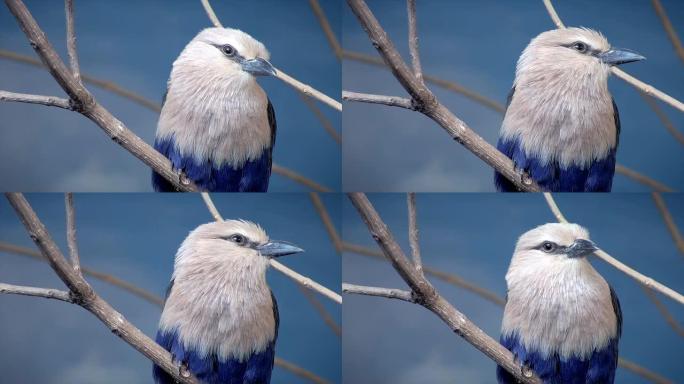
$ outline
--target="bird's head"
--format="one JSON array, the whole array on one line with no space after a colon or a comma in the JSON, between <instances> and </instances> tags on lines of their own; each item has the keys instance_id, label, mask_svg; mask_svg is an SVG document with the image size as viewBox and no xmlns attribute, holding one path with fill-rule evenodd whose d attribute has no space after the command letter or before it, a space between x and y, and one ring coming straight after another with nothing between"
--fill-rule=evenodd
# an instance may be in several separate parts
<instances>
[{"instance_id":1,"label":"bird's head","mask_svg":"<svg viewBox=\"0 0 684 384\"><path fill-rule=\"evenodd\" d=\"M175 266L176 272L193 275L205 275L209 272L221 273L225 272L263 275L269 265L269 259L292 254L303 252L301 248L287 242L271 240L260 226L249 221L237 220L228 220L220 222L214 222L201 225L191 232L182 244L177 253Z\"/></svg>"},{"instance_id":2,"label":"bird's head","mask_svg":"<svg viewBox=\"0 0 684 384\"><path fill-rule=\"evenodd\" d=\"M539 226L525 233L520 237L516 246L514 257L515 261L522 264L527 262L540 264L541 263L567 262L571 263L580 260L598 250L597 246L590 240L588 231L584 228L576 224L564 223L551 223Z\"/></svg>"},{"instance_id":3,"label":"bird's head","mask_svg":"<svg viewBox=\"0 0 684 384\"><path fill-rule=\"evenodd\" d=\"M518 63L518 71L551 69L566 70L579 70L589 75L597 72L607 75L611 66L618 65L646 59L638 53L625 49L612 47L604 36L599 32L585 28L566 28L552 30L541 33L531 41L522 54Z\"/></svg>"},{"instance_id":4,"label":"bird's head","mask_svg":"<svg viewBox=\"0 0 684 384\"><path fill-rule=\"evenodd\" d=\"M191 70L202 68L203 72L208 72L212 74L213 80L219 81L223 78L236 76L251 79L255 76L267 76L276 74L276 69L269 63L270 54L263 44L241 30L226 28L208 28L203 30L187 45L174 66L187 67Z\"/></svg>"}]
</instances>

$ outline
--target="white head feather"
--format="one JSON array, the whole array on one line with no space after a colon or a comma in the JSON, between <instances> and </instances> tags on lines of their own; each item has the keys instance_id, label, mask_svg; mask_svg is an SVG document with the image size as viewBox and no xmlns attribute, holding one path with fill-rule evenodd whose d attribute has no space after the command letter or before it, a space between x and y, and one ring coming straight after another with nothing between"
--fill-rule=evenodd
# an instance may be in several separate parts
<instances>
[{"instance_id":1,"label":"white head feather","mask_svg":"<svg viewBox=\"0 0 684 384\"><path fill-rule=\"evenodd\" d=\"M236 29L222 28L207 28L201 32L188 44L174 63L168 84L168 91L157 128L157 139L174 137L176 144L184 156L193 157L199 162L211 159L215 166L227 164L236 168L242 166L246 161L258 158L265 149L271 146L271 131L267 115L268 98L253 75L243 70L237 62L226 57L217 46L231 44L244 59L260 58L268 61L270 55L264 45L246 33Z\"/></svg>"},{"instance_id":2,"label":"white head feather","mask_svg":"<svg viewBox=\"0 0 684 384\"><path fill-rule=\"evenodd\" d=\"M589 240L589 232L578 224L549 223L528 231L519 238L506 278L508 293L502 324L502 333L506 336L516 333L526 349L538 351L544 356L557 352L562 358L576 357L585 358L595 350L605 347L617 331L617 320L612 304L609 286L585 258L572 258L559 254L547 253L538 248L546 240L565 248L579 239Z\"/></svg>"},{"instance_id":3,"label":"white head feather","mask_svg":"<svg viewBox=\"0 0 684 384\"><path fill-rule=\"evenodd\" d=\"M574 165L584 168L594 160L604 158L616 144L616 129L611 96L607 84L610 67L595 56L583 54L571 48L572 43L581 42L591 49L602 53L611 49L610 45L604 36L598 32L584 28L567 28L543 32L532 40L520 56L516 69L515 94L507 110L502 127L501 136L508 139L521 138L521 143L526 154L540 159L543 164L556 160L565 168Z\"/></svg>"},{"instance_id":4,"label":"white head feather","mask_svg":"<svg viewBox=\"0 0 684 384\"><path fill-rule=\"evenodd\" d=\"M215 222L202 225L192 231L184 241L177 252L173 275L174 282L166 302L160 321L160 330L177 332L185 348L196 351L201 355L216 353L221 359L236 358L241 360L256 352L264 350L275 336L275 322L272 298L265 276L270 261L254 249L236 244L229 237L238 234L254 243L265 244L270 240L261 227L248 221L228 220L223 222Z\"/></svg>"}]
</instances>

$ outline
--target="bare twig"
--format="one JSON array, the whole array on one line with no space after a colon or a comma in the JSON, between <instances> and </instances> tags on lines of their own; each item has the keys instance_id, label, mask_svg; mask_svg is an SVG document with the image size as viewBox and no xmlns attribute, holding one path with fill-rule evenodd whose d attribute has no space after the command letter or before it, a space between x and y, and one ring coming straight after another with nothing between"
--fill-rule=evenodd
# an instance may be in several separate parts
<instances>
[{"instance_id":1,"label":"bare twig","mask_svg":"<svg viewBox=\"0 0 684 384\"><path fill-rule=\"evenodd\" d=\"M0 294L13 294L31 296L60 300L66 302L71 303L75 303L69 293L70 292L55 289L39 288L36 287L22 286L0 283Z\"/></svg>"},{"instance_id":2,"label":"bare twig","mask_svg":"<svg viewBox=\"0 0 684 384\"><path fill-rule=\"evenodd\" d=\"M352 193L348 196L365 223L373 237L404 281L408 284L418 303L435 314L456 333L491 359L508 371L523 383L541 383L532 370L520 366L514 359L513 354L479 328L463 314L446 301L424 277L420 275L406 257L389 230L365 195L361 193Z\"/></svg>"},{"instance_id":3,"label":"bare twig","mask_svg":"<svg viewBox=\"0 0 684 384\"><path fill-rule=\"evenodd\" d=\"M623 368L628 370L654 383L659 384L674 384L674 382L668 379L633 362L622 358L618 358L618 365Z\"/></svg>"},{"instance_id":4,"label":"bare twig","mask_svg":"<svg viewBox=\"0 0 684 384\"><path fill-rule=\"evenodd\" d=\"M75 271L79 274L81 274L80 260L76 238L75 216L73 200L73 193L65 193L65 199L66 219L67 231L66 229L68 247L72 266Z\"/></svg>"},{"instance_id":5,"label":"bare twig","mask_svg":"<svg viewBox=\"0 0 684 384\"><path fill-rule=\"evenodd\" d=\"M201 0L202 5L210 20L214 26L220 28L224 28L214 11L209 1L210 0Z\"/></svg>"},{"instance_id":6,"label":"bare twig","mask_svg":"<svg viewBox=\"0 0 684 384\"><path fill-rule=\"evenodd\" d=\"M650 85L645 83L616 67L611 67L612 74L621 79L647 95L657 98L661 100L682 112L684 112L684 103L674 98ZM550 0L543 0L546 9L557 28L561 29L566 28L555 10Z\"/></svg>"},{"instance_id":7,"label":"bare twig","mask_svg":"<svg viewBox=\"0 0 684 384\"><path fill-rule=\"evenodd\" d=\"M652 196L661 216L662 216L667 228L671 235L679 252L684 255L684 238L679 231L674 219L670 213L664 200L660 194L656 192L652 192Z\"/></svg>"},{"instance_id":8,"label":"bare twig","mask_svg":"<svg viewBox=\"0 0 684 384\"><path fill-rule=\"evenodd\" d=\"M73 76L78 83L82 83L81 78L76 45L76 39L74 21L73 0L65 0L66 27L67 41L67 48L71 70Z\"/></svg>"},{"instance_id":9,"label":"bare twig","mask_svg":"<svg viewBox=\"0 0 684 384\"><path fill-rule=\"evenodd\" d=\"M327 231L334 246L337 252L342 252L342 241L339 235L336 230L331 218L320 197L317 192L310 192L309 195L315 209L322 221L326 230Z\"/></svg>"},{"instance_id":10,"label":"bare twig","mask_svg":"<svg viewBox=\"0 0 684 384\"><path fill-rule=\"evenodd\" d=\"M667 34L673 45L675 51L679 58L684 62L684 47L667 15L666 11L659 0L651 0L657 15L660 19Z\"/></svg>"},{"instance_id":11,"label":"bare twig","mask_svg":"<svg viewBox=\"0 0 684 384\"><path fill-rule=\"evenodd\" d=\"M274 163L272 166L272 171L275 173L288 178L296 182L306 186L317 192L332 192L332 189L322 185L290 169Z\"/></svg>"},{"instance_id":12,"label":"bare twig","mask_svg":"<svg viewBox=\"0 0 684 384\"><path fill-rule=\"evenodd\" d=\"M518 188L524 191L540 191L539 187L534 180L521 170L516 170L512 161L476 133L462 121L455 116L443 105L439 102L433 93L417 80L405 63L384 30L363 0L346 0L377 50L391 69L395 77L410 95L418 110L438 123L453 138L482 160L507 178Z\"/></svg>"},{"instance_id":13,"label":"bare twig","mask_svg":"<svg viewBox=\"0 0 684 384\"><path fill-rule=\"evenodd\" d=\"M34 49L55 79L69 96L75 110L87 117L100 126L109 137L166 179L179 190L188 191L194 191L198 188L185 176L176 172L168 159L155 150L127 128L107 110L98 103L86 88L73 77L47 39L45 35L21 0L6 0L6 4L19 23Z\"/></svg>"},{"instance_id":14,"label":"bare twig","mask_svg":"<svg viewBox=\"0 0 684 384\"><path fill-rule=\"evenodd\" d=\"M642 92L639 92L640 95L649 106L659 118L661 122L672 136L684 146L684 134L675 128L672 122L658 104L652 97L648 96Z\"/></svg>"},{"instance_id":15,"label":"bare twig","mask_svg":"<svg viewBox=\"0 0 684 384\"><path fill-rule=\"evenodd\" d=\"M670 288L649 277L644 275L637 271L629 267L611 256L601 249L593 253L599 258L612 266L635 280L646 287L655 290L681 304L684 304L684 296ZM544 193L544 196L549 207L556 217L559 222L567 223L567 221L561 212L550 193Z\"/></svg>"},{"instance_id":16,"label":"bare twig","mask_svg":"<svg viewBox=\"0 0 684 384\"><path fill-rule=\"evenodd\" d=\"M337 38L334 33L328 20L322 8L317 0L309 0L309 3L315 15L318 20L325 35L334 53L338 60L342 58L342 48Z\"/></svg>"},{"instance_id":17,"label":"bare twig","mask_svg":"<svg viewBox=\"0 0 684 384\"><path fill-rule=\"evenodd\" d=\"M674 192L674 190L668 186L649 177L620 164L616 164L616 168L615 169L617 173L628 177L642 184L646 185L650 187L654 190L660 192Z\"/></svg>"},{"instance_id":18,"label":"bare twig","mask_svg":"<svg viewBox=\"0 0 684 384\"><path fill-rule=\"evenodd\" d=\"M653 291L649 289L642 285L643 292L644 291L648 298L652 301L667 323L678 335L684 337L684 330L674 318L665 305L659 300L657 296Z\"/></svg>"},{"instance_id":19,"label":"bare twig","mask_svg":"<svg viewBox=\"0 0 684 384\"><path fill-rule=\"evenodd\" d=\"M164 299L137 286L109 274L83 267L82 270L83 274L90 276L120 288L136 296L141 298L154 305L161 308L164 304ZM276 357L275 364L299 376L309 380L315 383L327 383L327 381L313 373L305 369L283 359ZM31 257L40 261L47 262L47 260L40 252L27 248L18 246L11 244L0 242L0 252L6 252Z\"/></svg>"},{"instance_id":20,"label":"bare twig","mask_svg":"<svg viewBox=\"0 0 684 384\"><path fill-rule=\"evenodd\" d=\"M300 92L300 97L316 117L324 128L327 133L339 144L341 144L341 136L333 126L329 119L327 118L313 101L311 98L301 93Z\"/></svg>"},{"instance_id":21,"label":"bare twig","mask_svg":"<svg viewBox=\"0 0 684 384\"><path fill-rule=\"evenodd\" d=\"M407 193L408 227L409 225L408 235L414 266L419 273L423 276L423 268L418 237L419 237L419 232L417 224L417 219L415 193Z\"/></svg>"},{"instance_id":22,"label":"bare twig","mask_svg":"<svg viewBox=\"0 0 684 384\"><path fill-rule=\"evenodd\" d=\"M339 337L342 335L340 326L336 322L320 301L316 298L314 294L309 290L298 284L298 288L309 302L319 314L323 320L326 325Z\"/></svg>"},{"instance_id":23,"label":"bare twig","mask_svg":"<svg viewBox=\"0 0 684 384\"><path fill-rule=\"evenodd\" d=\"M392 299L398 299L412 303L416 303L416 299L413 297L412 292L398 289L365 286L343 283L342 285L342 289L344 293L356 294L389 298Z\"/></svg>"},{"instance_id":24,"label":"bare twig","mask_svg":"<svg viewBox=\"0 0 684 384\"><path fill-rule=\"evenodd\" d=\"M417 110L410 99L393 96L378 95L372 94L343 91L342 100L358 102L381 104L389 106L399 107L411 110Z\"/></svg>"},{"instance_id":25,"label":"bare twig","mask_svg":"<svg viewBox=\"0 0 684 384\"><path fill-rule=\"evenodd\" d=\"M207 192L203 192L202 191L201 196L210 213L215 221L224 221L224 220L216 207L213 202L211 198Z\"/></svg>"},{"instance_id":26,"label":"bare twig","mask_svg":"<svg viewBox=\"0 0 684 384\"><path fill-rule=\"evenodd\" d=\"M276 72L275 77L283 81L305 95L316 99L341 112L342 110L342 104L321 92L308 85L303 83L292 77L288 75L281 70L276 68Z\"/></svg>"},{"instance_id":27,"label":"bare twig","mask_svg":"<svg viewBox=\"0 0 684 384\"><path fill-rule=\"evenodd\" d=\"M407 0L408 31L408 42L414 75L419 82L424 84L423 76L418 47L417 25L416 8L415 0Z\"/></svg>"},{"instance_id":28,"label":"bare twig","mask_svg":"<svg viewBox=\"0 0 684 384\"><path fill-rule=\"evenodd\" d=\"M279 262L274 259L270 260L271 267L287 276L302 286L317 292L322 295L334 301L339 304L342 304L342 299L340 295L309 278L298 273ZM203 194L202 197L211 213L212 209L212 206L218 217L212 212L212 215L217 221L222 219L211 199L209 194Z\"/></svg>"},{"instance_id":29,"label":"bare twig","mask_svg":"<svg viewBox=\"0 0 684 384\"><path fill-rule=\"evenodd\" d=\"M7 198L26 228L32 239L49 262L52 268L69 289L76 303L93 314L116 335L133 347L181 383L194 384L198 383L191 373L174 363L170 353L157 344L129 322L125 318L98 295L80 274L76 273L64 257L35 213L22 194L8 193Z\"/></svg>"},{"instance_id":30,"label":"bare twig","mask_svg":"<svg viewBox=\"0 0 684 384\"><path fill-rule=\"evenodd\" d=\"M47 96L9 92L0 90L0 101L20 102L25 103L37 104L57 107L69 110L74 110L68 99L61 98L53 96Z\"/></svg>"}]
</instances>

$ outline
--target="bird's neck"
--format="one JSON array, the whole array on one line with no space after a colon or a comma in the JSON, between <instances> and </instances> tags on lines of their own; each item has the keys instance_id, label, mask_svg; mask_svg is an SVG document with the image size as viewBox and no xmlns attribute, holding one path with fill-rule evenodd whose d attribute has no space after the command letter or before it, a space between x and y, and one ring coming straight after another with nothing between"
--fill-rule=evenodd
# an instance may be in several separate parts
<instances>
[{"instance_id":1,"label":"bird's neck","mask_svg":"<svg viewBox=\"0 0 684 384\"><path fill-rule=\"evenodd\" d=\"M254 265L231 265L214 266L206 265L174 271L174 283L167 299L160 323L160 330L177 332L185 348L197 351L200 356L216 354L220 360L235 359L242 361L251 355L265 350L274 340L276 333L276 323L271 293L265 278L265 270L255 274Z\"/></svg>"},{"instance_id":2,"label":"bird's neck","mask_svg":"<svg viewBox=\"0 0 684 384\"><path fill-rule=\"evenodd\" d=\"M217 167L227 164L238 168L248 161L258 159L266 148L271 147L271 132L267 112L268 99L265 93L252 76L242 72L218 76L203 68L179 69L175 68L172 72L167 95L160 117L157 130L157 139L173 139L182 156L192 157L199 163L209 160Z\"/></svg>"},{"instance_id":3,"label":"bird's neck","mask_svg":"<svg viewBox=\"0 0 684 384\"><path fill-rule=\"evenodd\" d=\"M534 66L518 71L515 83L515 93L507 110L502 127L501 136L506 139L519 139L527 156L540 159L542 165L557 161L564 169L574 165L583 169L593 162L606 157L616 145L617 135L611 96L607 86L608 72L601 70L585 70L556 67L542 69Z\"/></svg>"},{"instance_id":4,"label":"bird's neck","mask_svg":"<svg viewBox=\"0 0 684 384\"><path fill-rule=\"evenodd\" d=\"M544 357L557 353L564 359L572 357L587 358L593 351L603 349L617 334L617 319L613 310L609 286L586 260L567 260L563 262L554 262L517 265L513 262L506 276L508 295L502 325L502 334L506 336L516 335L528 351L538 351Z\"/></svg>"}]
</instances>

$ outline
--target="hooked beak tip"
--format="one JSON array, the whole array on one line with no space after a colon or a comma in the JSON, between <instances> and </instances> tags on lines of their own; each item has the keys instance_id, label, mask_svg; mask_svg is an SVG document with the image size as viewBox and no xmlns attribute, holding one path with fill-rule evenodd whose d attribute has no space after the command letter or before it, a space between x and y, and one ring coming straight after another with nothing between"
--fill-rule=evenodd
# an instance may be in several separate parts
<instances>
[{"instance_id":1,"label":"hooked beak tip","mask_svg":"<svg viewBox=\"0 0 684 384\"><path fill-rule=\"evenodd\" d=\"M615 48L608 51L602 53L598 55L599 59L603 62L609 65L613 66L633 62L644 60L647 58L638 53L627 49Z\"/></svg>"}]
</instances>

